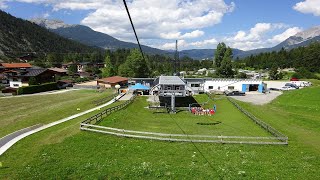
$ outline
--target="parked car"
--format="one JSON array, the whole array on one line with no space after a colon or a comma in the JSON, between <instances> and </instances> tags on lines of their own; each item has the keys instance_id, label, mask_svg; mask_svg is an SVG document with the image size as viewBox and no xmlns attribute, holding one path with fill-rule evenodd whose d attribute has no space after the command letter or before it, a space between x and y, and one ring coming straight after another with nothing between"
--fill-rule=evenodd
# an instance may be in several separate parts
<instances>
[{"instance_id":1,"label":"parked car","mask_svg":"<svg viewBox=\"0 0 320 180\"><path fill-rule=\"evenodd\" d=\"M283 91L290 90L295 90L296 88L289 86L284 86L279 89Z\"/></svg>"},{"instance_id":2,"label":"parked car","mask_svg":"<svg viewBox=\"0 0 320 180\"><path fill-rule=\"evenodd\" d=\"M226 96L244 96L245 94L245 92L237 91L226 91L224 92Z\"/></svg>"},{"instance_id":3,"label":"parked car","mask_svg":"<svg viewBox=\"0 0 320 180\"><path fill-rule=\"evenodd\" d=\"M289 86L296 89L299 89L299 86L295 84L291 83L286 83L285 86Z\"/></svg>"}]
</instances>

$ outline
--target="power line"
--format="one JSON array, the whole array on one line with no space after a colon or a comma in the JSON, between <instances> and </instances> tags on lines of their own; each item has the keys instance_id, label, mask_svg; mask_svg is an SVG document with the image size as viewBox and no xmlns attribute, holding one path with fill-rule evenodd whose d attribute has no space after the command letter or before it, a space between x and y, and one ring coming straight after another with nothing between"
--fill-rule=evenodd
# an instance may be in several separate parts
<instances>
[{"instance_id":1,"label":"power line","mask_svg":"<svg viewBox=\"0 0 320 180\"><path fill-rule=\"evenodd\" d=\"M130 12L129 11L125 0L123 0L124 5L126 9L129 19L135 35L139 48L144 60L146 61L145 57L140 44L136 31L134 25L132 21L132 19L130 15Z\"/></svg>"}]
</instances>

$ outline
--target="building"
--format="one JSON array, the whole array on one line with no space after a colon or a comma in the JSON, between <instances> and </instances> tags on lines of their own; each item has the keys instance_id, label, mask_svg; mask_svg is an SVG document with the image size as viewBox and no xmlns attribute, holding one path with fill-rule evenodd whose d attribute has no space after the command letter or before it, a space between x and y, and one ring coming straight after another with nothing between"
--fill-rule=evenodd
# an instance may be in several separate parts
<instances>
[{"instance_id":1,"label":"building","mask_svg":"<svg viewBox=\"0 0 320 180\"><path fill-rule=\"evenodd\" d=\"M105 67L105 64L104 63L90 62L78 62L80 63L68 62L70 63L62 64L62 68L66 70L68 70L68 68L72 65L76 65L77 67L77 71L78 73L83 72L85 72L85 69L88 68L101 68Z\"/></svg>"},{"instance_id":2,"label":"building","mask_svg":"<svg viewBox=\"0 0 320 180\"><path fill-rule=\"evenodd\" d=\"M171 101L170 106L171 104L170 112L175 114L176 110L176 100L175 102L176 97L183 97L190 96L192 93L192 89L188 88L188 87L184 81L178 76L160 76L155 80L154 84L157 84L150 89L150 94L154 95L158 95L160 99L160 97L170 97Z\"/></svg>"},{"instance_id":3,"label":"building","mask_svg":"<svg viewBox=\"0 0 320 180\"><path fill-rule=\"evenodd\" d=\"M128 85L128 78L123 77L119 76L112 76L114 77L110 77L99 79L97 81L97 85L100 86L102 85L106 87L107 88L115 88L115 85L119 84L122 87L127 87Z\"/></svg>"},{"instance_id":4,"label":"building","mask_svg":"<svg viewBox=\"0 0 320 180\"><path fill-rule=\"evenodd\" d=\"M28 69L32 67L32 65L28 63L0 63L0 73L2 73L9 70L24 70Z\"/></svg>"},{"instance_id":5,"label":"building","mask_svg":"<svg viewBox=\"0 0 320 180\"><path fill-rule=\"evenodd\" d=\"M37 83L42 84L40 83L54 82L55 80L55 72L48 69L29 69L25 71L15 71L13 70L5 72L8 78L9 82L9 87L14 88L18 88L24 86L29 86L29 81L31 77L33 77Z\"/></svg>"},{"instance_id":6,"label":"building","mask_svg":"<svg viewBox=\"0 0 320 180\"><path fill-rule=\"evenodd\" d=\"M250 91L264 92L267 88L266 84L261 81L263 80L253 79L214 79L210 80L206 80L204 84L204 90L205 92L218 91L227 91L225 90L233 91L251 92Z\"/></svg>"}]
</instances>

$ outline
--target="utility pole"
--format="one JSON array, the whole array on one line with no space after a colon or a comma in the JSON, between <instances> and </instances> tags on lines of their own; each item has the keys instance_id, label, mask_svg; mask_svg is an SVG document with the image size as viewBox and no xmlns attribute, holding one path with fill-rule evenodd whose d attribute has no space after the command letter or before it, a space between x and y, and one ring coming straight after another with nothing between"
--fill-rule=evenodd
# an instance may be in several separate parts
<instances>
[{"instance_id":1,"label":"utility pole","mask_svg":"<svg viewBox=\"0 0 320 180\"><path fill-rule=\"evenodd\" d=\"M180 63L179 59L178 46L178 40L176 40L175 53L174 60L175 58L174 65L174 75L175 75L179 74L180 70Z\"/></svg>"}]
</instances>

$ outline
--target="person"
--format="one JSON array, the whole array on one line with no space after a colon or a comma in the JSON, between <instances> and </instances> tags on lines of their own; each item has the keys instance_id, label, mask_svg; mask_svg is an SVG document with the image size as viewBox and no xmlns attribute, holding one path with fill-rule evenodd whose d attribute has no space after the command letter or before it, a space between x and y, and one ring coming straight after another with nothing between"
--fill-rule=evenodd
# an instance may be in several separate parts
<instances>
[{"instance_id":1,"label":"person","mask_svg":"<svg viewBox=\"0 0 320 180\"><path fill-rule=\"evenodd\" d=\"M215 113L216 111L216 104L214 104L213 109Z\"/></svg>"},{"instance_id":2,"label":"person","mask_svg":"<svg viewBox=\"0 0 320 180\"><path fill-rule=\"evenodd\" d=\"M193 107L191 110L192 114L195 114L196 113L196 109Z\"/></svg>"},{"instance_id":3,"label":"person","mask_svg":"<svg viewBox=\"0 0 320 180\"><path fill-rule=\"evenodd\" d=\"M210 117L212 114L213 116L215 112L214 109L210 109Z\"/></svg>"}]
</instances>

